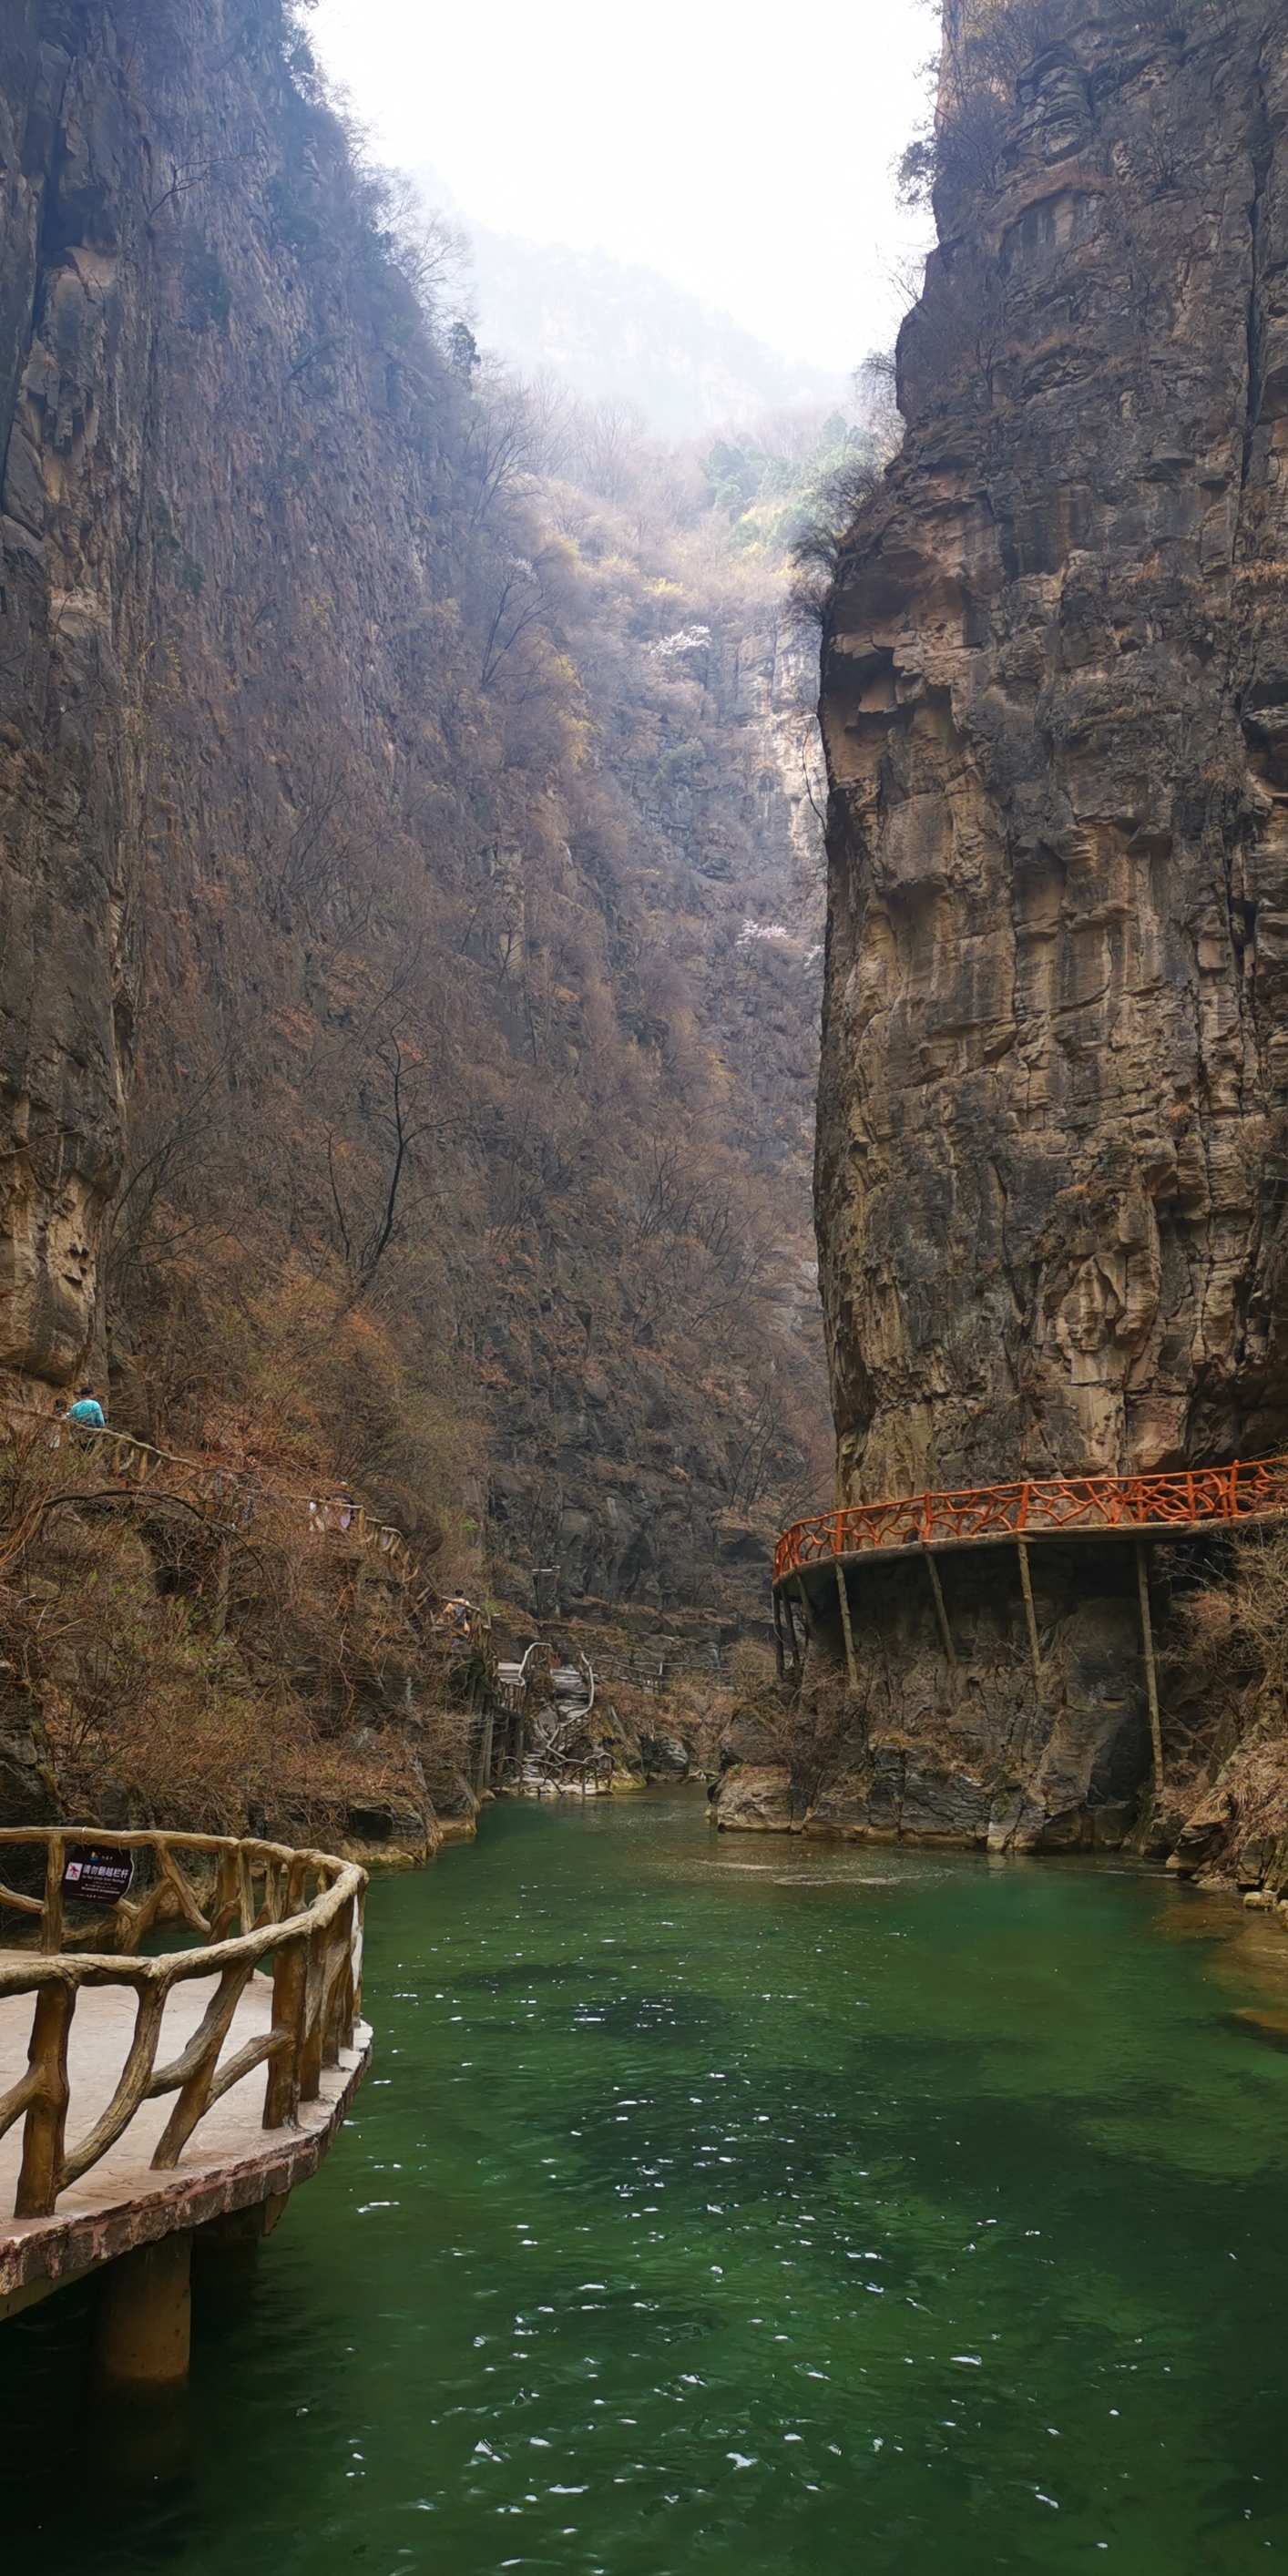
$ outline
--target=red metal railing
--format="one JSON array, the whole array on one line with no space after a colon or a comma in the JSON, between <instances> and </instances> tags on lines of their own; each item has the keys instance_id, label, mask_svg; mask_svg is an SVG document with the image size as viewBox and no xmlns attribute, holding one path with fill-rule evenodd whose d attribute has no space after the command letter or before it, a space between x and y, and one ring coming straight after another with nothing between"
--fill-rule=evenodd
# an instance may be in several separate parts
<instances>
[{"instance_id":1,"label":"red metal railing","mask_svg":"<svg viewBox=\"0 0 1288 2576\"><path fill-rule=\"evenodd\" d=\"M912 1546L952 1545L979 1539L1226 1522L1288 1510L1288 1458L1131 1477L1056 1478L948 1492L935 1492L857 1505L799 1521L782 1532L775 1551L772 1579L776 1582L802 1566L843 1555Z\"/></svg>"}]
</instances>

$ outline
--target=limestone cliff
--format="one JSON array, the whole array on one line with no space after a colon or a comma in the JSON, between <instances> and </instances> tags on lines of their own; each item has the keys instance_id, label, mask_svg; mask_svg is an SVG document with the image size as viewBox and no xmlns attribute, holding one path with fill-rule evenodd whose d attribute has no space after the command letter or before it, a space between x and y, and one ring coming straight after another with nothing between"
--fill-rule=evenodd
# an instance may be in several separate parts
<instances>
[{"instance_id":1,"label":"limestone cliff","mask_svg":"<svg viewBox=\"0 0 1288 2576\"><path fill-rule=\"evenodd\" d=\"M816 1198L842 1501L1070 1471L1128 1471L1254 1455L1288 1446L1288 764L1288 50L1281 7L948 0L934 157L938 243L898 346L902 448L843 540L823 631L822 718L830 777L829 906ZM1146 1692L1132 1550L1033 1548L1034 1646L1012 1552L943 1557L948 1656L924 1564L877 1562L851 1577L861 1691L837 1712L840 1620L823 1596L786 1770L772 1724L754 1737L760 1784L731 1768L718 1807L826 1832L941 1835L1002 1847L1111 1846L1132 1831L1168 1850L1209 1738L1165 1663L1167 1800L1149 1821ZM1194 1562L1154 1555L1154 1619L1167 1655L1169 1587L1194 1583Z\"/></svg>"},{"instance_id":2,"label":"limestone cliff","mask_svg":"<svg viewBox=\"0 0 1288 2576\"><path fill-rule=\"evenodd\" d=\"M938 245L898 349L905 446L844 548L825 632L823 716L832 787L830 915L816 1193L843 1497L1075 1469L1128 1470L1262 1453L1288 1442L1288 1312L1283 1293L1288 1085L1288 536L1288 57L1278 8L975 7L959 0L948 11L937 148Z\"/></svg>"},{"instance_id":3,"label":"limestone cliff","mask_svg":"<svg viewBox=\"0 0 1288 2576\"><path fill-rule=\"evenodd\" d=\"M116 41L106 32L103 64L74 63L76 14L20 0L0 29L0 454L3 466L0 691L0 846L4 847L4 943L0 971L0 1367L64 1382L90 1355L98 1235L121 1168L123 1093L136 972L139 812L137 749L128 719L147 642L144 424L149 403L152 329L146 285L152 273L142 189L126 195Z\"/></svg>"}]
</instances>

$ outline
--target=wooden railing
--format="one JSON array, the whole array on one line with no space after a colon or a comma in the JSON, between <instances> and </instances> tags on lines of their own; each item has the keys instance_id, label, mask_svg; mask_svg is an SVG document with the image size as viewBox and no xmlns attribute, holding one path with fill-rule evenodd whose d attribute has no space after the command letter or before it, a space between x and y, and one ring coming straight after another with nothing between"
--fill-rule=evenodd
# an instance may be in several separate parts
<instances>
[{"instance_id":1,"label":"wooden railing","mask_svg":"<svg viewBox=\"0 0 1288 2576\"><path fill-rule=\"evenodd\" d=\"M254 1512L256 1482L245 1474L164 1451L132 1434L64 1421L51 1427L50 1448L82 1451L102 1473L129 1489L149 1485L161 1470L177 1471L180 1487L190 1496L195 1495L203 1512L218 1519L249 1524ZM311 1535L338 1539L379 1556L400 1583L409 1584L416 1570L412 1553L398 1528L378 1521L364 1506L341 1496L313 1498L297 1495L293 1498L305 1508Z\"/></svg>"},{"instance_id":2,"label":"wooden railing","mask_svg":"<svg viewBox=\"0 0 1288 2576\"><path fill-rule=\"evenodd\" d=\"M363 1506L338 1499L314 1500L308 1503L309 1526L311 1535L326 1537L377 1553L395 1572L400 1581L409 1582L414 1572L414 1558L400 1532L392 1525L379 1523Z\"/></svg>"},{"instance_id":3,"label":"wooden railing","mask_svg":"<svg viewBox=\"0 0 1288 2576\"><path fill-rule=\"evenodd\" d=\"M271 2130L295 2119L299 2104L318 2097L323 2067L338 2065L340 2049L351 2045L359 2000L365 1871L327 1855L251 1839L157 1832L114 1833L88 1828L0 1830L0 1866L13 1850L44 1846L44 1890L40 1897L0 1883L0 1905L39 1920L40 1951L0 1951L0 1998L32 1996L33 2009L27 2073L0 2098L0 2138L22 2117L26 2121L14 2216L35 2217L54 2212L60 2193L91 2169L119 2140L143 2103L172 2091L178 2098L150 2162L156 2170L172 2169L204 2113L259 2064L268 2063L263 2126ZM80 1993L92 1987L125 1987L137 1996L133 2036L109 2104L75 2145L67 2145L69 2035ZM124 1895L110 1908L117 1946L114 1953L66 1950L64 1874L70 1845L100 1853L151 1854L154 1882L136 1903ZM214 1975L218 1981L198 2027L175 2057L156 2068L165 2002L180 1984ZM253 1972L270 1954L273 1960L272 2025L220 2064L220 2053ZM142 1959L138 1945L154 1922L180 1918L203 1938L200 1945ZM204 1912L180 1859L184 1853L213 1861L213 1886Z\"/></svg>"},{"instance_id":4,"label":"wooden railing","mask_svg":"<svg viewBox=\"0 0 1288 2576\"><path fill-rule=\"evenodd\" d=\"M980 1539L1192 1527L1271 1516L1288 1510L1288 1458L1126 1477L1056 1478L910 1496L856 1505L796 1522L780 1535L772 1564L775 1584L809 1563L884 1549L954 1545Z\"/></svg>"}]
</instances>

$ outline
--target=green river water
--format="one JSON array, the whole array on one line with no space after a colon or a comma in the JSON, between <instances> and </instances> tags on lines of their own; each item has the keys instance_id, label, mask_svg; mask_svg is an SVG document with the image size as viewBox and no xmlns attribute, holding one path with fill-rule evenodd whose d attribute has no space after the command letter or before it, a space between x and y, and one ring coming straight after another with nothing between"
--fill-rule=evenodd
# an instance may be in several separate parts
<instances>
[{"instance_id":1,"label":"green river water","mask_svg":"<svg viewBox=\"0 0 1288 2576\"><path fill-rule=\"evenodd\" d=\"M1246 2571L1288 2558L1288 2053L1253 2013L1288 2005L1288 1940L1133 1868L833 1847L710 1834L699 1794L658 1792L588 1808L505 1806L431 1871L374 1885L369 1902L366 2000L378 2057L350 2124L318 2179L299 2192L241 2295L197 2313L188 2457L174 2474L139 2486L103 2446L63 2439L85 2348L85 2293L72 2290L0 2331L0 2523L5 2569L228 2576L560 2571L562 2576L770 2576L974 2576L974 2570Z\"/></svg>"}]
</instances>

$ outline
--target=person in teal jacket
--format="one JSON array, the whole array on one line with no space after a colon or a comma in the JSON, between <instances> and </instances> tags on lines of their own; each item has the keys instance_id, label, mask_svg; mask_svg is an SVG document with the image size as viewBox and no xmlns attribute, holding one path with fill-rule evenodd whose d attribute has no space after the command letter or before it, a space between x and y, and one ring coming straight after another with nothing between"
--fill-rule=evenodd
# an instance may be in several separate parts
<instances>
[{"instance_id":1,"label":"person in teal jacket","mask_svg":"<svg viewBox=\"0 0 1288 2576\"><path fill-rule=\"evenodd\" d=\"M105 1428L105 1418L103 1410L96 1398L92 1386L86 1385L80 1391L77 1399L68 1409L66 1421L83 1429Z\"/></svg>"}]
</instances>

